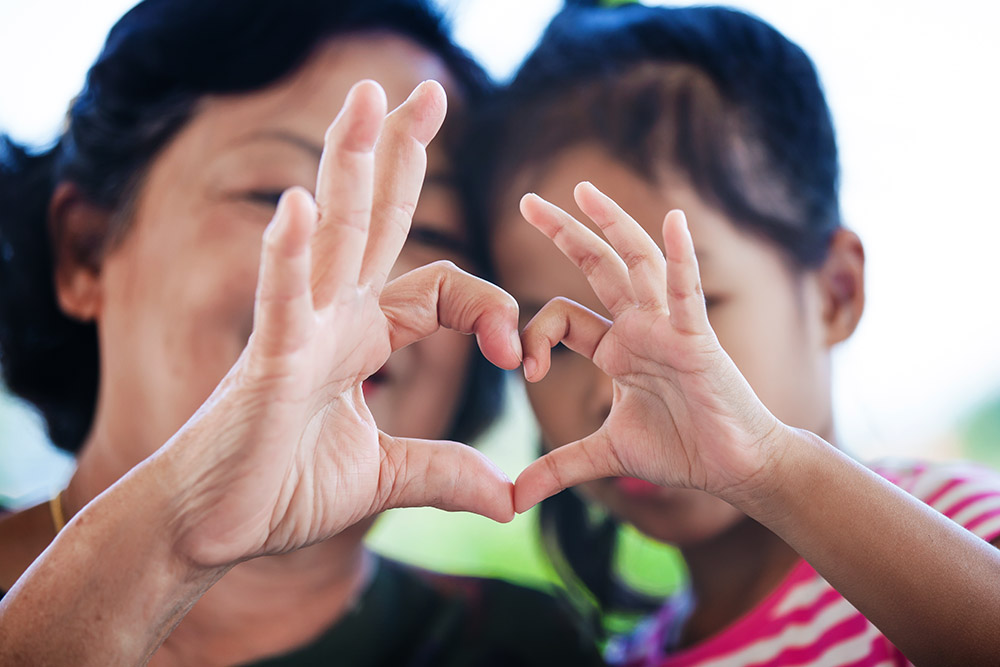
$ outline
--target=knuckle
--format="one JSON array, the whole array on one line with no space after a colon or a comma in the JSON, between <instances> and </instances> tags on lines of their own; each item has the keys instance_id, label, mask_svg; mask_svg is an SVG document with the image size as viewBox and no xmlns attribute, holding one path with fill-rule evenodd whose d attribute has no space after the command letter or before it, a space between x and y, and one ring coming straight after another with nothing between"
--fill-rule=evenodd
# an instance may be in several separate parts
<instances>
[{"instance_id":1,"label":"knuckle","mask_svg":"<svg viewBox=\"0 0 1000 667\"><path fill-rule=\"evenodd\" d=\"M369 218L371 211L370 207L365 204L353 205L355 206L336 207L329 211L326 216L320 215L320 223L325 216L330 223L337 226L349 228L360 231L367 231L369 224Z\"/></svg>"},{"instance_id":2,"label":"knuckle","mask_svg":"<svg viewBox=\"0 0 1000 667\"><path fill-rule=\"evenodd\" d=\"M503 299L503 301L500 307L502 310L502 315L507 319L513 319L515 322L518 318L520 313L520 309L518 304L514 298L507 294Z\"/></svg>"},{"instance_id":3,"label":"knuckle","mask_svg":"<svg viewBox=\"0 0 1000 667\"><path fill-rule=\"evenodd\" d=\"M444 259L439 259L427 265L430 269L439 275L444 275L458 273L464 273L452 260Z\"/></svg>"},{"instance_id":4,"label":"knuckle","mask_svg":"<svg viewBox=\"0 0 1000 667\"><path fill-rule=\"evenodd\" d=\"M547 468L552 478L560 489L567 487L564 481L564 476L561 469L556 460L555 456L550 455L545 458ZM553 453L559 450L554 450Z\"/></svg>"},{"instance_id":5,"label":"knuckle","mask_svg":"<svg viewBox=\"0 0 1000 667\"><path fill-rule=\"evenodd\" d=\"M640 250L632 250L619 253L619 254L626 266L630 271L635 269L648 262L649 258L648 254Z\"/></svg>"},{"instance_id":6,"label":"knuckle","mask_svg":"<svg viewBox=\"0 0 1000 667\"><path fill-rule=\"evenodd\" d=\"M578 256L577 262L580 269L586 276L592 276L598 269L601 266L603 258L595 252L586 252Z\"/></svg>"},{"instance_id":7,"label":"knuckle","mask_svg":"<svg viewBox=\"0 0 1000 667\"><path fill-rule=\"evenodd\" d=\"M557 296L552 299L546 304L545 308L549 308L550 310L562 312L567 312L575 308L577 304L567 297L561 296Z\"/></svg>"},{"instance_id":8,"label":"knuckle","mask_svg":"<svg viewBox=\"0 0 1000 667\"><path fill-rule=\"evenodd\" d=\"M405 448L389 447L382 447L380 451L380 473L379 488L381 493L385 495L386 499L391 502L397 499L400 495L406 478L407 464L407 458L405 454Z\"/></svg>"},{"instance_id":9,"label":"knuckle","mask_svg":"<svg viewBox=\"0 0 1000 667\"><path fill-rule=\"evenodd\" d=\"M405 229L408 223L412 218L415 213L416 205L414 201L392 201L386 203L390 218L394 219L399 226Z\"/></svg>"}]
</instances>

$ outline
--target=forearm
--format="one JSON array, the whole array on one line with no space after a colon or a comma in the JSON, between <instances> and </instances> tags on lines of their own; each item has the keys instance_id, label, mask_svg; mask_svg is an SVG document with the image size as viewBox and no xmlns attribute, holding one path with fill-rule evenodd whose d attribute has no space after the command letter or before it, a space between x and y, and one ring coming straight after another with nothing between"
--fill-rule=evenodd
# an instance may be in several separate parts
<instances>
[{"instance_id":1,"label":"forearm","mask_svg":"<svg viewBox=\"0 0 1000 667\"><path fill-rule=\"evenodd\" d=\"M808 432L790 430L782 435L789 439L774 458L766 479L751 493L733 504L774 531L797 551L916 664L985 664L1000 655L1000 551Z\"/></svg>"},{"instance_id":2,"label":"forearm","mask_svg":"<svg viewBox=\"0 0 1000 667\"><path fill-rule=\"evenodd\" d=\"M173 485L163 460L154 458L138 467L82 509L0 602L0 664L56 664L101 665L145 663L196 600L225 572L226 568L200 569L177 555L174 545Z\"/></svg>"}]
</instances>

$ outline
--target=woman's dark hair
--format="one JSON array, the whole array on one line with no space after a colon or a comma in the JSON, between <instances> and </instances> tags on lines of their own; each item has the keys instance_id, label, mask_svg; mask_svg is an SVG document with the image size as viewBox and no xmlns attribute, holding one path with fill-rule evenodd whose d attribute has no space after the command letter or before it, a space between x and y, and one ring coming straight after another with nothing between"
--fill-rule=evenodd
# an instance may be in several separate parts
<instances>
[{"instance_id":1,"label":"woman's dark hair","mask_svg":"<svg viewBox=\"0 0 1000 667\"><path fill-rule=\"evenodd\" d=\"M831 237L841 223L838 192L839 168L833 124L815 68L806 54L767 23L742 12L718 7L656 8L630 4L615 8L594 8L575 1L554 18L507 88L481 113L466 149L479 164L474 191L479 215L494 221L566 150L583 144L595 145L656 187L677 176L687 181L700 198L727 216L737 227L767 239L781 248L793 267L817 267L826 257ZM580 581L604 610L645 604L642 596L632 595L613 575L616 532L608 521L589 521L585 505L573 491L566 491L542 503L542 531L555 563L569 582Z\"/></svg>"},{"instance_id":2,"label":"woman's dark hair","mask_svg":"<svg viewBox=\"0 0 1000 667\"><path fill-rule=\"evenodd\" d=\"M51 149L35 155L0 135L0 362L7 387L37 407L46 422L50 438L57 446L72 452L80 447L92 423L98 387L98 347L95 325L66 317L55 300L53 251L61 230L49 228L47 209L56 184L71 181L88 201L109 211L124 211L155 156L195 112L198 99L211 94L234 94L264 88L298 68L325 39L351 32L384 30L410 38L442 59L470 104L487 94L491 82L480 67L452 42L438 12L424 0L242 0L145 0L126 13L115 25L67 115L65 130ZM451 438L470 439L492 420L499 408L502 374L477 354ZM486 265L483 232L473 229L474 260ZM94 246L122 237L123 229L110 229ZM128 216L120 214L118 225L128 225ZM98 254L99 247L80 250Z\"/></svg>"}]
</instances>

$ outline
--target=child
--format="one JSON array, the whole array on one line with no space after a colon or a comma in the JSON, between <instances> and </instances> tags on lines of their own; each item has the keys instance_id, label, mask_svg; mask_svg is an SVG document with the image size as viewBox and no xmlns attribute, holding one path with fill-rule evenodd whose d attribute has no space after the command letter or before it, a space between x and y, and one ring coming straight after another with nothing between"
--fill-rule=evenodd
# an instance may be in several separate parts
<instances>
[{"instance_id":1,"label":"child","mask_svg":"<svg viewBox=\"0 0 1000 667\"><path fill-rule=\"evenodd\" d=\"M631 5L612 10L568 9L555 19L480 132L477 153L498 155L486 171L484 202L494 222L493 249L502 284L521 304L525 378L548 452L517 479L515 504L518 512L570 486L615 518L680 549L690 571L690 587L629 637L610 642L607 656L613 663L670 665L983 663L997 660L996 628L1000 626L1000 553L986 543L1000 536L1000 477L968 467L896 464L867 469L838 451L831 405L830 348L852 335L864 307L863 248L857 236L841 226L838 200L838 162L831 118L809 57L770 26L745 14L719 8L664 9ZM606 557L588 536L569 531L586 507L559 494L562 555L603 604L613 602ZM555 244L520 221L514 202L525 191L520 213ZM928 509L930 504L969 530Z\"/></svg>"}]
</instances>

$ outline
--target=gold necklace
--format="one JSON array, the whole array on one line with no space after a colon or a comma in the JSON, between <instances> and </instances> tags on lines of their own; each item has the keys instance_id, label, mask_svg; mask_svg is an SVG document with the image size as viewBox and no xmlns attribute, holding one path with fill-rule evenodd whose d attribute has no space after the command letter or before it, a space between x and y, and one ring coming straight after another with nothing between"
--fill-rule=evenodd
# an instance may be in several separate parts
<instances>
[{"instance_id":1,"label":"gold necklace","mask_svg":"<svg viewBox=\"0 0 1000 667\"><path fill-rule=\"evenodd\" d=\"M49 504L50 513L52 518L53 526L57 535L62 529L65 526L66 522L61 499L62 489L50 499Z\"/></svg>"}]
</instances>

